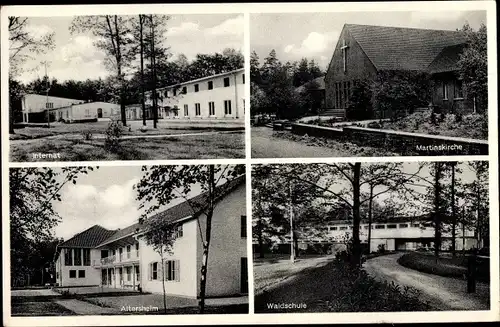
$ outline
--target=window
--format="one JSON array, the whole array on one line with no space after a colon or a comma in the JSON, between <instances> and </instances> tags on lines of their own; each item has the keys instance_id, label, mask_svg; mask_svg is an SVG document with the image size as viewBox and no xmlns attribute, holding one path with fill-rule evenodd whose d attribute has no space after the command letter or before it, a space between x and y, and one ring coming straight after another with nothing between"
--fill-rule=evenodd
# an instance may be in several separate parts
<instances>
[{"instance_id":1,"label":"window","mask_svg":"<svg viewBox=\"0 0 500 327\"><path fill-rule=\"evenodd\" d=\"M331 227L331 230L337 230L337 228L338 227L335 226Z\"/></svg>"},{"instance_id":2,"label":"window","mask_svg":"<svg viewBox=\"0 0 500 327\"><path fill-rule=\"evenodd\" d=\"M72 249L68 249L68 248L64 250L65 254L65 266L71 266L73 265L72 256Z\"/></svg>"},{"instance_id":3,"label":"window","mask_svg":"<svg viewBox=\"0 0 500 327\"><path fill-rule=\"evenodd\" d=\"M131 246L129 245L127 245L126 249L127 255L127 259L130 259L131 255Z\"/></svg>"},{"instance_id":4,"label":"window","mask_svg":"<svg viewBox=\"0 0 500 327\"><path fill-rule=\"evenodd\" d=\"M195 84L194 87L194 92L199 92L199 84Z\"/></svg>"},{"instance_id":5,"label":"window","mask_svg":"<svg viewBox=\"0 0 500 327\"><path fill-rule=\"evenodd\" d=\"M46 109L53 109L54 108L54 104L49 102L47 102L46 105Z\"/></svg>"},{"instance_id":6,"label":"window","mask_svg":"<svg viewBox=\"0 0 500 327\"><path fill-rule=\"evenodd\" d=\"M223 83L224 81L224 87L229 87L230 85L230 81L229 77L225 77L227 78L224 78Z\"/></svg>"},{"instance_id":7,"label":"window","mask_svg":"<svg viewBox=\"0 0 500 327\"><path fill-rule=\"evenodd\" d=\"M370 226L366 225L365 224L364 229L369 229L369 227Z\"/></svg>"},{"instance_id":8,"label":"window","mask_svg":"<svg viewBox=\"0 0 500 327\"><path fill-rule=\"evenodd\" d=\"M242 83L245 84L245 74L242 74Z\"/></svg>"},{"instance_id":9,"label":"window","mask_svg":"<svg viewBox=\"0 0 500 327\"><path fill-rule=\"evenodd\" d=\"M212 90L213 88L213 81L208 81L207 86L208 84L208 90Z\"/></svg>"},{"instance_id":10,"label":"window","mask_svg":"<svg viewBox=\"0 0 500 327\"><path fill-rule=\"evenodd\" d=\"M186 104L184 104L184 116L189 116L188 105Z\"/></svg>"},{"instance_id":11,"label":"window","mask_svg":"<svg viewBox=\"0 0 500 327\"><path fill-rule=\"evenodd\" d=\"M179 271L180 265L178 260L167 260L165 264L165 280L170 281L180 281L180 275Z\"/></svg>"},{"instance_id":12,"label":"window","mask_svg":"<svg viewBox=\"0 0 500 327\"><path fill-rule=\"evenodd\" d=\"M425 223L424 222L423 227L432 227L432 223Z\"/></svg>"},{"instance_id":13,"label":"window","mask_svg":"<svg viewBox=\"0 0 500 327\"><path fill-rule=\"evenodd\" d=\"M214 102L209 102L209 115L211 116L215 116L215 106Z\"/></svg>"},{"instance_id":14,"label":"window","mask_svg":"<svg viewBox=\"0 0 500 327\"><path fill-rule=\"evenodd\" d=\"M83 265L86 266L90 266L91 259L90 258L90 249L83 249Z\"/></svg>"},{"instance_id":15,"label":"window","mask_svg":"<svg viewBox=\"0 0 500 327\"><path fill-rule=\"evenodd\" d=\"M463 84L461 80L456 80L454 86L454 99L463 99L464 95L463 94Z\"/></svg>"},{"instance_id":16,"label":"window","mask_svg":"<svg viewBox=\"0 0 500 327\"><path fill-rule=\"evenodd\" d=\"M154 263L150 263L149 270L149 280L157 280L158 278L158 262L152 262Z\"/></svg>"},{"instance_id":17,"label":"window","mask_svg":"<svg viewBox=\"0 0 500 327\"><path fill-rule=\"evenodd\" d=\"M397 227L397 225L395 224L388 224L387 227L387 229L396 229Z\"/></svg>"},{"instance_id":18,"label":"window","mask_svg":"<svg viewBox=\"0 0 500 327\"><path fill-rule=\"evenodd\" d=\"M69 278L76 278L76 270L69 270Z\"/></svg>"},{"instance_id":19,"label":"window","mask_svg":"<svg viewBox=\"0 0 500 327\"><path fill-rule=\"evenodd\" d=\"M201 114L200 103L195 103L195 114L196 116L200 116Z\"/></svg>"},{"instance_id":20,"label":"window","mask_svg":"<svg viewBox=\"0 0 500 327\"><path fill-rule=\"evenodd\" d=\"M185 85L182 89L182 94L187 94L187 88Z\"/></svg>"},{"instance_id":21,"label":"window","mask_svg":"<svg viewBox=\"0 0 500 327\"><path fill-rule=\"evenodd\" d=\"M182 224L177 226L176 225L174 237L177 238L183 237L183 226Z\"/></svg>"},{"instance_id":22,"label":"window","mask_svg":"<svg viewBox=\"0 0 500 327\"><path fill-rule=\"evenodd\" d=\"M448 98L447 85L445 81L443 81L442 84L442 92L443 100L448 100Z\"/></svg>"},{"instance_id":23,"label":"window","mask_svg":"<svg viewBox=\"0 0 500 327\"><path fill-rule=\"evenodd\" d=\"M375 225L374 229L385 229L385 225Z\"/></svg>"},{"instance_id":24,"label":"window","mask_svg":"<svg viewBox=\"0 0 500 327\"><path fill-rule=\"evenodd\" d=\"M225 115L231 115L231 100L225 100L224 103L224 111Z\"/></svg>"},{"instance_id":25,"label":"window","mask_svg":"<svg viewBox=\"0 0 500 327\"><path fill-rule=\"evenodd\" d=\"M123 248L119 248L119 261L122 261Z\"/></svg>"},{"instance_id":26,"label":"window","mask_svg":"<svg viewBox=\"0 0 500 327\"><path fill-rule=\"evenodd\" d=\"M408 228L408 224L399 224L399 228Z\"/></svg>"},{"instance_id":27,"label":"window","mask_svg":"<svg viewBox=\"0 0 500 327\"><path fill-rule=\"evenodd\" d=\"M134 267L135 271L136 281L139 281L140 279L140 271L139 266L136 266Z\"/></svg>"},{"instance_id":28,"label":"window","mask_svg":"<svg viewBox=\"0 0 500 327\"><path fill-rule=\"evenodd\" d=\"M133 267L126 267L126 279L127 281L131 281L131 273L132 269L131 268Z\"/></svg>"},{"instance_id":29,"label":"window","mask_svg":"<svg viewBox=\"0 0 500 327\"><path fill-rule=\"evenodd\" d=\"M413 223L412 222L411 227L415 227L419 228L420 226L420 224L418 223Z\"/></svg>"},{"instance_id":30,"label":"window","mask_svg":"<svg viewBox=\"0 0 500 327\"><path fill-rule=\"evenodd\" d=\"M69 118L69 111L66 111L66 118Z\"/></svg>"},{"instance_id":31,"label":"window","mask_svg":"<svg viewBox=\"0 0 500 327\"><path fill-rule=\"evenodd\" d=\"M78 278L85 278L85 270L78 270Z\"/></svg>"},{"instance_id":32,"label":"window","mask_svg":"<svg viewBox=\"0 0 500 327\"><path fill-rule=\"evenodd\" d=\"M139 243L136 243L135 245L136 257L139 257Z\"/></svg>"},{"instance_id":33,"label":"window","mask_svg":"<svg viewBox=\"0 0 500 327\"><path fill-rule=\"evenodd\" d=\"M81 249L77 248L79 249L73 249L74 253L74 266L81 266L82 264L82 254Z\"/></svg>"},{"instance_id":34,"label":"window","mask_svg":"<svg viewBox=\"0 0 500 327\"><path fill-rule=\"evenodd\" d=\"M246 215L242 215L240 218L240 226L241 230L240 233L242 238L246 238L247 237L246 222Z\"/></svg>"},{"instance_id":35,"label":"window","mask_svg":"<svg viewBox=\"0 0 500 327\"><path fill-rule=\"evenodd\" d=\"M59 279L59 272L56 272L56 279Z\"/></svg>"},{"instance_id":36,"label":"window","mask_svg":"<svg viewBox=\"0 0 500 327\"><path fill-rule=\"evenodd\" d=\"M173 90L173 96L176 96L177 94L177 90L175 87Z\"/></svg>"},{"instance_id":37,"label":"window","mask_svg":"<svg viewBox=\"0 0 500 327\"><path fill-rule=\"evenodd\" d=\"M173 112L174 112L174 116L177 117L178 117L179 113L179 108L176 106L175 105Z\"/></svg>"},{"instance_id":38,"label":"window","mask_svg":"<svg viewBox=\"0 0 500 327\"><path fill-rule=\"evenodd\" d=\"M167 98L169 97L169 93L168 90L165 90L164 93L164 97Z\"/></svg>"},{"instance_id":39,"label":"window","mask_svg":"<svg viewBox=\"0 0 500 327\"><path fill-rule=\"evenodd\" d=\"M346 226L343 226L339 227L339 230L347 230L348 227Z\"/></svg>"}]
</instances>

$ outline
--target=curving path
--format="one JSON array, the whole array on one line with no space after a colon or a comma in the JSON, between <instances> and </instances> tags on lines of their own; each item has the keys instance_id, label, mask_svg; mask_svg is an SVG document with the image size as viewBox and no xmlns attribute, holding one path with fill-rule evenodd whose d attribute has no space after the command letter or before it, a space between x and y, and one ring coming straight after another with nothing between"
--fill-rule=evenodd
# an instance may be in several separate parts
<instances>
[{"instance_id":1,"label":"curving path","mask_svg":"<svg viewBox=\"0 0 500 327\"><path fill-rule=\"evenodd\" d=\"M489 302L490 297L488 284L478 283L476 293L470 294L466 293L466 281L462 280L424 273L398 265L397 259L402 255L402 253L376 257L368 260L364 265L366 272L376 279L395 283L401 286L410 286L422 292L420 297L424 302L428 301L431 306L439 310L489 310L490 307Z\"/></svg>"}]
</instances>

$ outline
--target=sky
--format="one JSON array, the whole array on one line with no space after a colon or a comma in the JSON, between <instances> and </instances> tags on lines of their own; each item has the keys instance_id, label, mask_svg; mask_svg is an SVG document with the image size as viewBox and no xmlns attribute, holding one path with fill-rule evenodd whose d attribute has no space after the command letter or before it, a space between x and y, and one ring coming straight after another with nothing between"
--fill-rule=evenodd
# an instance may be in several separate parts
<instances>
[{"instance_id":1,"label":"sky","mask_svg":"<svg viewBox=\"0 0 500 327\"><path fill-rule=\"evenodd\" d=\"M423 12L353 12L331 13L314 13L252 14L250 18L250 43L251 51L255 50L261 61L267 56L272 49L276 49L277 57L282 61L295 61L305 57L309 59L313 59L319 64L321 69L326 70L344 24L358 24L418 28L455 30L462 27L467 20L471 27L477 30L481 23L486 23L486 11L441 11Z\"/></svg>"},{"instance_id":2,"label":"sky","mask_svg":"<svg viewBox=\"0 0 500 327\"><path fill-rule=\"evenodd\" d=\"M74 17L68 16L66 17L30 17L27 30L36 35L53 32L55 33L55 49L27 61L23 67L26 71L18 78L23 82L28 82L39 77L43 77L45 73L41 61L46 60L50 61L48 72L49 77L62 81L70 79L81 80L101 78L105 78L109 73L104 66L104 54L93 45L95 38L89 33L71 35L69 28ZM242 14L218 14L200 15L172 15L168 24L168 29L164 36L165 44L170 47L174 58L181 53L185 54L189 60L194 58L197 53L212 53L219 52L228 47L243 51L244 18Z\"/></svg>"},{"instance_id":3,"label":"sky","mask_svg":"<svg viewBox=\"0 0 500 327\"><path fill-rule=\"evenodd\" d=\"M143 211L138 210L140 202L136 200L137 192L132 186L139 182L143 174L140 166L118 166L114 167L102 166L86 175L81 174L76 184L68 183L61 189L61 202L54 201L54 210L61 216L61 221L54 230L54 235L59 238L69 239L74 235L96 224L109 229L125 228L137 222ZM192 195L195 195L201 191L200 187L193 187ZM166 208L179 203L183 199L179 199L171 202ZM61 172L58 168L54 168L56 172Z\"/></svg>"}]
</instances>

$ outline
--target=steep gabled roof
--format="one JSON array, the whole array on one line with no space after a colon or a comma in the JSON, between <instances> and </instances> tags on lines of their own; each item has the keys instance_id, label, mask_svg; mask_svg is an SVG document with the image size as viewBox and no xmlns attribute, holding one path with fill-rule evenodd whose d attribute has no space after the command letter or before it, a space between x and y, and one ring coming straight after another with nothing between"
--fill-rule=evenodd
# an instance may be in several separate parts
<instances>
[{"instance_id":1,"label":"steep gabled roof","mask_svg":"<svg viewBox=\"0 0 500 327\"><path fill-rule=\"evenodd\" d=\"M82 232L77 234L68 240L58 245L59 248L67 247L86 248L93 248L95 247L111 236L117 232L114 230L109 230L99 225L95 225Z\"/></svg>"},{"instance_id":2,"label":"steep gabled roof","mask_svg":"<svg viewBox=\"0 0 500 327\"><path fill-rule=\"evenodd\" d=\"M465 44L466 40L463 33L456 31L393 27L350 24L346 24L345 27L360 46L376 68L378 70L413 70L422 71L427 70L429 66L444 48L460 44Z\"/></svg>"},{"instance_id":3,"label":"steep gabled roof","mask_svg":"<svg viewBox=\"0 0 500 327\"><path fill-rule=\"evenodd\" d=\"M102 245L108 244L127 236L132 235L139 231L141 228L141 224L137 223L134 224L129 226L125 228L116 230L111 236L107 238L97 245L97 247L104 246Z\"/></svg>"},{"instance_id":4,"label":"steep gabled roof","mask_svg":"<svg viewBox=\"0 0 500 327\"><path fill-rule=\"evenodd\" d=\"M442 50L430 65L429 64L428 71L431 73L436 73L454 71L458 70L458 63L460 54L463 50L465 46L464 44L455 45L446 47Z\"/></svg>"}]
</instances>

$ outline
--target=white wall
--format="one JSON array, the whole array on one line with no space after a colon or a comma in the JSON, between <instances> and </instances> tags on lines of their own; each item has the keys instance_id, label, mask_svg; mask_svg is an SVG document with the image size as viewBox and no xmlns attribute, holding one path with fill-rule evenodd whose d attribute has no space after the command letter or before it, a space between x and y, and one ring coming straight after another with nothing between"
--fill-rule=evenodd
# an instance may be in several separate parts
<instances>
[{"instance_id":1,"label":"white wall","mask_svg":"<svg viewBox=\"0 0 500 327\"><path fill-rule=\"evenodd\" d=\"M88 103L84 103L63 108L51 111L54 113L57 121L61 117L66 120L74 121L99 118L98 113L99 109L102 109L102 118L110 118L119 114L120 110L120 106L117 104L101 102L92 102Z\"/></svg>"},{"instance_id":2,"label":"white wall","mask_svg":"<svg viewBox=\"0 0 500 327\"><path fill-rule=\"evenodd\" d=\"M52 108L64 107L73 104L83 103L85 101L81 100L49 96L48 99L45 95L31 94L27 94L23 97L22 104L22 110L28 112L43 112L46 108L46 103L52 104Z\"/></svg>"},{"instance_id":3,"label":"white wall","mask_svg":"<svg viewBox=\"0 0 500 327\"><path fill-rule=\"evenodd\" d=\"M172 88L164 88L158 90L164 99L158 102L159 106L179 107L178 116L175 116L174 111L164 115L165 119L222 119L226 118L235 119L244 119L245 95L245 88L243 82L244 71L237 71L237 72L216 77L211 79L209 78L198 81L183 83L177 90L177 95L174 97ZM231 100L231 114L225 115L224 100ZM214 102L215 108L215 115L209 115L209 102ZM196 115L195 103L200 103L200 116ZM230 78L230 86L224 87L224 78ZM213 89L208 91L208 82L213 81ZM188 115L186 116L184 110L184 105L188 105ZM188 93L182 94L182 87L186 87ZM196 83L199 87L199 91L195 93L195 87ZM148 99L147 104L153 104ZM169 97L165 97L165 92ZM245 82L247 83L247 76Z\"/></svg>"},{"instance_id":4,"label":"white wall","mask_svg":"<svg viewBox=\"0 0 500 327\"><path fill-rule=\"evenodd\" d=\"M191 297L197 297L196 269L197 247L195 246L196 242L198 226L195 220L190 220L183 224L183 237L177 238L174 244L172 254L164 256L164 261L171 260L179 260L180 268L179 270L180 276L180 281L165 281L166 291L169 294ZM140 253L141 285L144 291L155 293L163 293L161 277L162 275L161 270L158 271L158 280L149 281L148 274L149 264L152 262L158 262L158 266L161 267L161 256L154 250L152 246L148 246L143 238L140 238Z\"/></svg>"},{"instance_id":5,"label":"white wall","mask_svg":"<svg viewBox=\"0 0 500 327\"><path fill-rule=\"evenodd\" d=\"M62 248L58 260L56 264L56 272L59 272L59 276L60 286L83 286L100 285L101 280L100 275L100 270L98 266L97 267L93 265L95 262L99 262L100 258L100 250L91 249L90 254L90 266L83 266L83 254L82 257L82 266L66 266L64 258L65 256L65 252L69 250L74 250L69 248ZM76 278L69 278L69 270L76 270ZM78 278L78 270L85 270L85 278ZM73 256L73 264L74 262L74 254Z\"/></svg>"},{"instance_id":6,"label":"white wall","mask_svg":"<svg viewBox=\"0 0 500 327\"><path fill-rule=\"evenodd\" d=\"M241 286L241 257L247 258L247 239L241 237L241 216L246 214L246 199L245 184L239 186L217 204L213 215L212 226L212 234L208 260L207 283L206 296L210 297L217 296L226 296L240 294ZM197 263L197 281L198 293L200 288L200 284L202 255L202 244L199 236L197 239L198 256ZM201 215L200 222L204 233L205 232L206 220L206 215Z\"/></svg>"}]
</instances>

